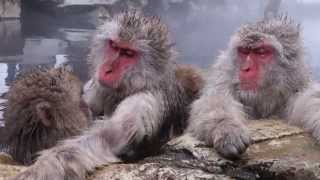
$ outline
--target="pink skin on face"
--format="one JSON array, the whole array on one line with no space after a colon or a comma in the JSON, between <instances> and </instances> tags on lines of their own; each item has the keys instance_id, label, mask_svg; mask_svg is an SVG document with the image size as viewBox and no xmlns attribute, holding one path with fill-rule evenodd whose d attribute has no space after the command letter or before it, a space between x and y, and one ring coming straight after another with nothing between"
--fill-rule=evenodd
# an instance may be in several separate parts
<instances>
[{"instance_id":1,"label":"pink skin on face","mask_svg":"<svg viewBox=\"0 0 320 180\"><path fill-rule=\"evenodd\" d=\"M243 90L252 90L254 91L258 89L259 83L262 79L263 78L262 69L263 69L265 65L270 64L273 60L274 52L273 48L269 45L262 43L262 44L254 48L244 47L239 47L237 50L240 62L240 70L239 74L240 84L240 88Z\"/></svg>"},{"instance_id":2,"label":"pink skin on face","mask_svg":"<svg viewBox=\"0 0 320 180\"><path fill-rule=\"evenodd\" d=\"M111 40L108 40L106 46L105 61L101 66L99 70L99 82L104 85L115 88L120 80L127 70L129 68L137 64L139 58L139 54L138 51L133 48L130 44Z\"/></svg>"}]
</instances>

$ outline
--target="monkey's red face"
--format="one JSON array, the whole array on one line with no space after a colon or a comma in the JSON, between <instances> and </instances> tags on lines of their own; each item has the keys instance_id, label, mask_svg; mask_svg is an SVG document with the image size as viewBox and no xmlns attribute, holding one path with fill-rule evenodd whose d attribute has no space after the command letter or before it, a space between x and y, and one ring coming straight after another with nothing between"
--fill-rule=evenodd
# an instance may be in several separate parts
<instances>
[{"instance_id":1,"label":"monkey's red face","mask_svg":"<svg viewBox=\"0 0 320 180\"><path fill-rule=\"evenodd\" d=\"M106 86L110 87L115 88L123 76L128 70L131 66L132 67L137 64L138 60L139 60L140 56L139 52L127 43L119 42L111 40L108 40L106 46L104 60L103 64L100 66L99 71L99 79L100 83Z\"/></svg>"},{"instance_id":2,"label":"monkey's red face","mask_svg":"<svg viewBox=\"0 0 320 180\"><path fill-rule=\"evenodd\" d=\"M268 75L263 73L266 66L272 62L274 57L274 49L269 45L263 44L261 44L253 48L249 47L238 47L237 51L239 59L240 71L239 70L240 88L243 90L255 90L259 87L259 83L263 80L263 76Z\"/></svg>"}]
</instances>

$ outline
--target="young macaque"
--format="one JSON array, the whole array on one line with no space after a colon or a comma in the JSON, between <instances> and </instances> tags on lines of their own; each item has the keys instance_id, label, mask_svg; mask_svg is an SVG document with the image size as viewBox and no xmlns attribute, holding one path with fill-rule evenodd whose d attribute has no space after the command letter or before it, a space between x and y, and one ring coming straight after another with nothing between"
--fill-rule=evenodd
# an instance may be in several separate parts
<instances>
[{"instance_id":1,"label":"young macaque","mask_svg":"<svg viewBox=\"0 0 320 180\"><path fill-rule=\"evenodd\" d=\"M212 67L207 79L207 83L204 88L201 97L193 103L188 131L215 148L219 153L228 158L237 158L243 153L250 144L251 139L245 121L247 119L262 119L266 118L277 117L285 120L289 123L302 127L311 133L319 143L320 141L320 85L311 79L310 70L305 59L300 27L294 21L287 17L277 17L251 24L243 25L232 38L228 49L221 54Z\"/></svg>"},{"instance_id":2,"label":"young macaque","mask_svg":"<svg viewBox=\"0 0 320 180\"><path fill-rule=\"evenodd\" d=\"M5 142L9 147L9 152L15 160L23 164L31 164L40 150L46 149L56 145L58 141L72 136L79 135L81 131L85 130L89 124L89 110L85 103L81 100L82 84L78 78L64 68L56 69L36 69L28 73L22 73L13 84L10 88L7 95L8 103L4 113L5 125Z\"/></svg>"}]
</instances>

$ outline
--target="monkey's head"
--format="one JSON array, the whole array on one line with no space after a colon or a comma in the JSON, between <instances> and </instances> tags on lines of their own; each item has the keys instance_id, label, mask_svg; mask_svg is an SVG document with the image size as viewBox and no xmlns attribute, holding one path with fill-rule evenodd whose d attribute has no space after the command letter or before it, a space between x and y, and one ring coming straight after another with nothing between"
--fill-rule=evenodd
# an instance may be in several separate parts
<instances>
[{"instance_id":1,"label":"monkey's head","mask_svg":"<svg viewBox=\"0 0 320 180\"><path fill-rule=\"evenodd\" d=\"M82 84L80 80L66 69L62 68L56 69L35 69L30 72L20 74L7 93L8 103L4 113L6 136L6 140L11 152L15 159L23 163L29 164L35 156L35 152L55 145L57 141L67 137L79 134L81 130L88 127L89 123L88 110L81 99L82 88Z\"/></svg>"},{"instance_id":2,"label":"monkey's head","mask_svg":"<svg viewBox=\"0 0 320 180\"><path fill-rule=\"evenodd\" d=\"M240 91L245 92L255 93L272 89L271 91L293 89L300 88L307 78L308 71L305 70L305 64L303 60L303 47L300 35L301 34L299 25L286 16L281 16L273 19L269 19L257 22L258 23L243 25L233 37L230 45L232 60L231 64L234 64L234 78L235 84Z\"/></svg>"},{"instance_id":3,"label":"monkey's head","mask_svg":"<svg viewBox=\"0 0 320 180\"><path fill-rule=\"evenodd\" d=\"M113 18L101 26L97 31L91 51L89 59L94 75L99 81L102 86L114 89L120 88L126 85L134 89L142 89L148 86L152 86L152 83L156 84L166 71L168 63L174 52L171 41L168 36L168 30L166 25L161 22L159 18L155 17L145 17L140 12L134 11L127 11Z\"/></svg>"},{"instance_id":4,"label":"monkey's head","mask_svg":"<svg viewBox=\"0 0 320 180\"><path fill-rule=\"evenodd\" d=\"M10 89L7 96L8 100L8 107L5 112L7 122L16 121L12 123L18 123L18 119L24 119L25 123L31 123L29 124L37 123L37 121L41 122L44 126L48 126L52 127L59 126L60 121L65 121L64 115L62 112L77 108L81 108L82 104L81 96L82 90L82 82L67 70L63 68L59 68L57 69L34 69L30 72L20 74Z\"/></svg>"}]
</instances>

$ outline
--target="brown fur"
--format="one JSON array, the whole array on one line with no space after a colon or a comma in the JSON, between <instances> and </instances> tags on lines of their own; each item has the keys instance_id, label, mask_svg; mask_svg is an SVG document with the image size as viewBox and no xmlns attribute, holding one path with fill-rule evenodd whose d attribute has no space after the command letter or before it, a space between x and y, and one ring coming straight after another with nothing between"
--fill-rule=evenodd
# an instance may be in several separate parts
<instances>
[{"instance_id":1,"label":"brown fur","mask_svg":"<svg viewBox=\"0 0 320 180\"><path fill-rule=\"evenodd\" d=\"M57 141L72 136L77 135L84 129L88 127L88 118L86 115L85 107L81 101L81 92L82 84L79 79L63 68L48 70L38 69L30 73L22 74L11 87L7 95L8 101L8 105L4 113L5 124L6 142L9 146L10 152L14 159L24 164L30 164L35 157L37 152L44 149L49 148L56 145Z\"/></svg>"},{"instance_id":2,"label":"brown fur","mask_svg":"<svg viewBox=\"0 0 320 180\"><path fill-rule=\"evenodd\" d=\"M175 72L176 77L179 83L181 83L181 84L185 91L188 97L193 100L199 97L200 92L204 85L204 81L201 75L201 71L198 69L190 65L177 65Z\"/></svg>"}]
</instances>

